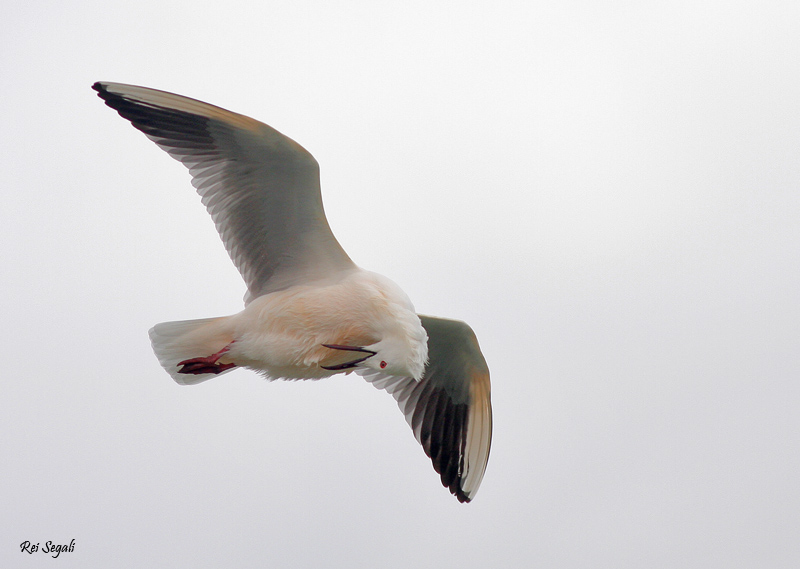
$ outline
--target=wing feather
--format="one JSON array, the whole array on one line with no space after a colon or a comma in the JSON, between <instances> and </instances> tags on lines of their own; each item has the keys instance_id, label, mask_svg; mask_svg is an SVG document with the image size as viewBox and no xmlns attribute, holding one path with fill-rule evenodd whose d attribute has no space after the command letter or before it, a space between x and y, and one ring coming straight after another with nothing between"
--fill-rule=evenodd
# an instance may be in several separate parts
<instances>
[{"instance_id":1,"label":"wing feather","mask_svg":"<svg viewBox=\"0 0 800 569\"><path fill-rule=\"evenodd\" d=\"M248 301L260 295L300 283L324 279L343 271L352 270L356 267L333 236L325 216L320 192L318 164L311 154L294 141L268 126L245 116L178 95L141 87L111 83L96 83L93 87L104 101L160 147L189 169L193 184L210 214L228 252L248 287Z\"/></svg>"},{"instance_id":2,"label":"wing feather","mask_svg":"<svg viewBox=\"0 0 800 569\"><path fill-rule=\"evenodd\" d=\"M462 502L469 502L478 490L484 474L490 451L492 426L489 371L473 331L463 322L420 315L420 319L428 335L429 361L422 379L392 377L373 372L362 372L364 378L378 388L387 390L396 400L416 438L431 461L443 484Z\"/></svg>"}]
</instances>

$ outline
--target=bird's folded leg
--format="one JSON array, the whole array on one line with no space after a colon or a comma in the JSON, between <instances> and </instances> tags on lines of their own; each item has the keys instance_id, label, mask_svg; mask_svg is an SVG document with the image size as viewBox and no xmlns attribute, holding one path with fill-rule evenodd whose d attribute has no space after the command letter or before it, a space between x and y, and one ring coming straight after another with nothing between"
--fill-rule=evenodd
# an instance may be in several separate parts
<instances>
[{"instance_id":1,"label":"bird's folded leg","mask_svg":"<svg viewBox=\"0 0 800 569\"><path fill-rule=\"evenodd\" d=\"M339 364L327 366L319 366L324 369L329 370L338 371L355 368L358 364L375 355L377 352L362 347L341 345L335 344L321 344L326 348L338 350L366 353L367 355L350 361Z\"/></svg>"},{"instance_id":2,"label":"bird's folded leg","mask_svg":"<svg viewBox=\"0 0 800 569\"><path fill-rule=\"evenodd\" d=\"M176 365L183 366L177 373L198 375L203 374L219 374L237 366L233 363L222 364L217 362L223 355L229 351L233 342L232 342L219 351L209 356L188 359L180 362Z\"/></svg>"}]
</instances>

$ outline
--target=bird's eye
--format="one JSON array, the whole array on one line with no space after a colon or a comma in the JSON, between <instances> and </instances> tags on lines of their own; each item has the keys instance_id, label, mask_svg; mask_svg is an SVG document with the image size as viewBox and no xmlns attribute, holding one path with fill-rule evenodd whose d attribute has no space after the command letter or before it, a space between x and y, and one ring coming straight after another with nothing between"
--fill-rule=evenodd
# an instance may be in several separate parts
<instances>
[{"instance_id":1,"label":"bird's eye","mask_svg":"<svg viewBox=\"0 0 800 569\"><path fill-rule=\"evenodd\" d=\"M381 369L385 368L387 365L388 364L384 361L381 361L380 365Z\"/></svg>"}]
</instances>

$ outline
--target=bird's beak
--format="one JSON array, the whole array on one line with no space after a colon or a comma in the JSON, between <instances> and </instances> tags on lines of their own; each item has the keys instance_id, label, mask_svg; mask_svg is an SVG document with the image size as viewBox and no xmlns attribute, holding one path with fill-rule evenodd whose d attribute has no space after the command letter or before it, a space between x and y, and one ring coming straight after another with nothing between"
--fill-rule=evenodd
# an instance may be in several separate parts
<instances>
[{"instance_id":1,"label":"bird's beak","mask_svg":"<svg viewBox=\"0 0 800 569\"><path fill-rule=\"evenodd\" d=\"M362 347L331 344L321 344L325 347L331 349L355 352L366 353L367 355L350 361L339 364L328 366L319 366L324 369L329 370L338 371L355 368L358 364L375 355L377 352Z\"/></svg>"}]
</instances>

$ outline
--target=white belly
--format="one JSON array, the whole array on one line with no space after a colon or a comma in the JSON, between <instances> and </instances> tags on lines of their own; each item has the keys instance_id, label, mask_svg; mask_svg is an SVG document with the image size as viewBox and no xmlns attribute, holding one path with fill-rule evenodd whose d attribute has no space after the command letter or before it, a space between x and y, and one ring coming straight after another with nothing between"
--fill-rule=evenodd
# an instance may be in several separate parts
<instances>
[{"instance_id":1,"label":"white belly","mask_svg":"<svg viewBox=\"0 0 800 569\"><path fill-rule=\"evenodd\" d=\"M348 353L326 348L321 344L333 344L353 346L368 346L379 342L394 323L397 311L413 311L413 307L407 297L394 283L373 273L359 270L334 283L296 286L254 299L242 312L231 317L234 341L225 359L261 372L270 378L313 379L331 376L338 372L324 369L320 366L341 363L342 358L352 357Z\"/></svg>"}]
</instances>

